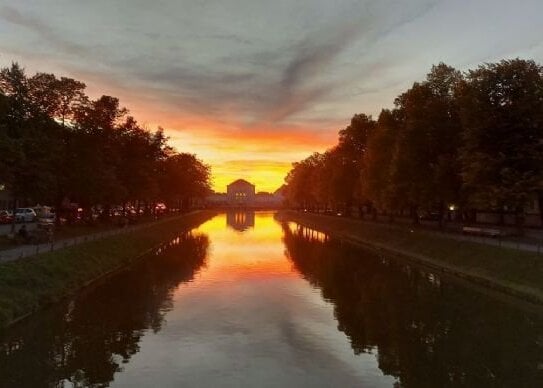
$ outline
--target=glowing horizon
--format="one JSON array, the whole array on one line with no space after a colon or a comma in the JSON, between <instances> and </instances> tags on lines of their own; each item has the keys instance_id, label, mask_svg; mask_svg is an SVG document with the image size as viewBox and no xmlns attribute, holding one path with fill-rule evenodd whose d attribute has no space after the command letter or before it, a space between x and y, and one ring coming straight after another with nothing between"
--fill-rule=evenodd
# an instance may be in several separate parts
<instances>
[{"instance_id":1,"label":"glowing horizon","mask_svg":"<svg viewBox=\"0 0 543 388\"><path fill-rule=\"evenodd\" d=\"M257 191L273 192L283 185L285 177L294 162L306 157L316 151L323 151L331 146L337 138L337 129L341 124L331 124L331 130L318 134L308 128L280 125L272 127L266 125L252 126L249 131L244 125L218 123L211 121L176 117L169 120L156 120L156 124L147 122L147 126L152 130L160 126L164 128L166 134L170 139L169 143L179 151L194 153L207 164L211 165L212 175L212 189L217 192L225 192L228 184L237 179L244 179L254 184ZM139 113L135 110L130 111L137 117L152 117L152 114Z\"/></svg>"}]
</instances>

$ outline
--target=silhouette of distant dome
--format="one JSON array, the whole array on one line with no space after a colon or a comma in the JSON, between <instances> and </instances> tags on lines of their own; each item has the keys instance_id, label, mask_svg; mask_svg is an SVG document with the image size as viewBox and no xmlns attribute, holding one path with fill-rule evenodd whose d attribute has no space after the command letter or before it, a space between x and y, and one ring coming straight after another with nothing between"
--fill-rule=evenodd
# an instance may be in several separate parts
<instances>
[{"instance_id":1,"label":"silhouette of distant dome","mask_svg":"<svg viewBox=\"0 0 543 388\"><path fill-rule=\"evenodd\" d=\"M228 186L237 185L245 185L254 186L249 182L243 179L237 179L229 184Z\"/></svg>"}]
</instances>

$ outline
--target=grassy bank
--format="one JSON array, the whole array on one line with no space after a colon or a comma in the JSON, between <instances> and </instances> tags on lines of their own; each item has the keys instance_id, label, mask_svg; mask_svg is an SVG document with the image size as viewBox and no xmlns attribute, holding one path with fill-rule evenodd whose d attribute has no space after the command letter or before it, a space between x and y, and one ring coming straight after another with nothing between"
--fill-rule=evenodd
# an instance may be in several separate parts
<instances>
[{"instance_id":1,"label":"grassy bank","mask_svg":"<svg viewBox=\"0 0 543 388\"><path fill-rule=\"evenodd\" d=\"M201 211L161 221L135 231L81 244L57 251L41 254L29 259L24 259L0 265L0 327L5 327L15 320L29 314L43 306L58 301L75 292L96 279L130 264L133 260L163 242L173 238L183 231L199 225L213 216L213 212Z\"/></svg>"},{"instance_id":2,"label":"grassy bank","mask_svg":"<svg viewBox=\"0 0 543 388\"><path fill-rule=\"evenodd\" d=\"M338 217L286 211L279 214L280 219L294 221L311 228L323 231L340 238L392 256L399 256L422 264L516 296L538 303L543 303L543 256L528 252L454 239L407 228L401 228Z\"/></svg>"}]
</instances>

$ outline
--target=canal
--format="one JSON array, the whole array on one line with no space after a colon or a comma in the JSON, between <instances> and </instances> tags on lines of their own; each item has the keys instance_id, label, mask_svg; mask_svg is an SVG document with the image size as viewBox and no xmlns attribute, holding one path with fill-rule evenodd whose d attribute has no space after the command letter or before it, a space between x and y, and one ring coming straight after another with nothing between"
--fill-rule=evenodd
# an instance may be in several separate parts
<instances>
[{"instance_id":1,"label":"canal","mask_svg":"<svg viewBox=\"0 0 543 388\"><path fill-rule=\"evenodd\" d=\"M83 292L74 299L41 312L0 335L0 387L7 387L271 387L543 387L543 316L538 308L490 294L452 279L446 279L415 266L381 257L338 242L323 234L292 223L278 222L272 212L221 214L190 232L180 232L178 237L128 269Z\"/></svg>"}]
</instances>

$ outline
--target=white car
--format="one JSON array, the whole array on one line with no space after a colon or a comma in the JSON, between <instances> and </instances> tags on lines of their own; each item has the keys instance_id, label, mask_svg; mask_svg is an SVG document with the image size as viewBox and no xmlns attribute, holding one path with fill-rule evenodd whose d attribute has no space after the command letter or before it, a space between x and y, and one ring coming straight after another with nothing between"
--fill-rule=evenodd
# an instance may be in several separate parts
<instances>
[{"instance_id":1,"label":"white car","mask_svg":"<svg viewBox=\"0 0 543 388\"><path fill-rule=\"evenodd\" d=\"M33 208L17 208L15 214L15 218L17 222L33 222L36 218L36 214Z\"/></svg>"}]
</instances>

